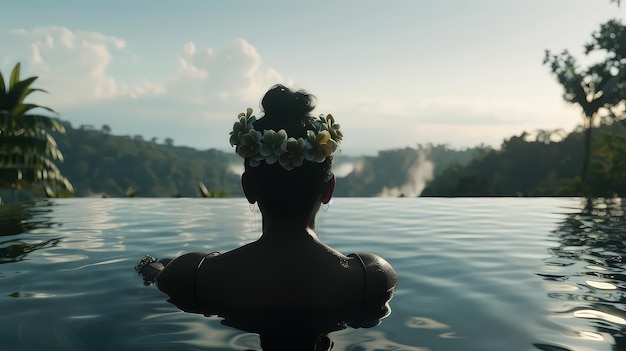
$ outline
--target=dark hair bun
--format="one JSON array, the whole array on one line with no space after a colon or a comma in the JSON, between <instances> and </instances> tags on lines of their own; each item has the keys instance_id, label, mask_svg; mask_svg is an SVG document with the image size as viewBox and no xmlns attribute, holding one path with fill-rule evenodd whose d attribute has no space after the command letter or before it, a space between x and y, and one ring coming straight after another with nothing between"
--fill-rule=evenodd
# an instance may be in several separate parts
<instances>
[{"instance_id":1,"label":"dark hair bun","mask_svg":"<svg viewBox=\"0 0 626 351\"><path fill-rule=\"evenodd\" d=\"M271 88L264 96L261 101L261 107L265 115L264 119L268 118L267 123L282 125L300 124L310 118L309 113L315 108L314 103L314 96L304 91L297 91L295 92L284 86L279 84Z\"/></svg>"}]
</instances>

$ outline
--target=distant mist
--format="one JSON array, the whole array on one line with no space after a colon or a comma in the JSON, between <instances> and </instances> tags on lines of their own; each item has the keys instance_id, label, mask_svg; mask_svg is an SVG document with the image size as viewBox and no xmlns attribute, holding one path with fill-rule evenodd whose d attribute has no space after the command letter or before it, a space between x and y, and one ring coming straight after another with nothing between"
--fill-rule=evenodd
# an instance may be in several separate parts
<instances>
[{"instance_id":1,"label":"distant mist","mask_svg":"<svg viewBox=\"0 0 626 351\"><path fill-rule=\"evenodd\" d=\"M391 197L415 197L419 195L429 181L433 179L435 166L429 158L430 148L405 148L381 151L375 156L365 156L357 158L338 158L335 169L337 178L336 196Z\"/></svg>"},{"instance_id":2,"label":"distant mist","mask_svg":"<svg viewBox=\"0 0 626 351\"><path fill-rule=\"evenodd\" d=\"M410 164L407 170L407 178L405 183L399 186L389 188L384 186L382 191L376 196L381 197L399 197L403 196L408 197L418 197L425 188L427 183L433 179L434 175L434 163L427 159L428 153L426 149L415 150L417 156L412 164Z\"/></svg>"}]
</instances>

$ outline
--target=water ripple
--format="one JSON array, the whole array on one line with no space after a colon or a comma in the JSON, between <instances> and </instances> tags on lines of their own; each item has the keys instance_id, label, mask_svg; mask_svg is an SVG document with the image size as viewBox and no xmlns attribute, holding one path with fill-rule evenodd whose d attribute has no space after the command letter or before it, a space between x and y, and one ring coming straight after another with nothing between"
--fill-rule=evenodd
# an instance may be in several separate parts
<instances>
[{"instance_id":1,"label":"water ripple","mask_svg":"<svg viewBox=\"0 0 626 351\"><path fill-rule=\"evenodd\" d=\"M549 351L626 349L622 335L626 327L626 253L624 205L606 200L588 204L578 199L441 199L437 198L373 199L335 198L328 211L319 213L316 228L321 239L342 252L375 252L389 261L399 274L399 285L391 304L392 314L374 329L347 329L330 334L335 350L545 350ZM143 286L132 267L145 254L168 258L191 250L225 251L259 238L260 218L258 210L250 211L244 199L60 199L12 210L13 221L0 218L13 229L10 234L0 236L0 315L2 348L21 350L56 349L218 350L233 349L259 349L257 336L220 325L220 318L183 313L168 303L158 289Z\"/></svg>"}]
</instances>

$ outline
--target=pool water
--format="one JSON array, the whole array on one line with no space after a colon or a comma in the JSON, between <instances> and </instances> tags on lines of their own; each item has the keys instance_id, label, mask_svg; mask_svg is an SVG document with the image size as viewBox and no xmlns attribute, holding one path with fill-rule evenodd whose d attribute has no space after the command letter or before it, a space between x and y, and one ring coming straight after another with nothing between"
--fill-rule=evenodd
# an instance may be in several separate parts
<instances>
[{"instance_id":1,"label":"pool water","mask_svg":"<svg viewBox=\"0 0 626 351\"><path fill-rule=\"evenodd\" d=\"M626 350L626 295L626 222L623 203L618 199L590 202L574 198L338 198L316 219L319 238L343 253L373 252L387 259L398 272L399 284L391 304L391 314L374 328L348 328L329 334L334 350L496 350ZM261 218L257 208L252 212L244 199L169 199L76 199L47 200L19 208L3 207L0 214L0 350L260 350L258 335L221 325L220 318L182 312L166 301L166 296L153 286L145 286L133 268L142 256L171 257L192 251L226 251L259 238Z\"/></svg>"}]
</instances>

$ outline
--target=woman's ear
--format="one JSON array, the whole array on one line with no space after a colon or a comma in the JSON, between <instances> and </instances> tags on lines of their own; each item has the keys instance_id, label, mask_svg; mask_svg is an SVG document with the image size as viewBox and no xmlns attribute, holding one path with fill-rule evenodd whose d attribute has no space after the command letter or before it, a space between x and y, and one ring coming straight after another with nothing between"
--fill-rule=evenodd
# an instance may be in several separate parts
<instances>
[{"instance_id":1,"label":"woman's ear","mask_svg":"<svg viewBox=\"0 0 626 351\"><path fill-rule=\"evenodd\" d=\"M330 178L326 185L322 199L322 204L327 204L330 200L332 196L334 190L335 184L335 177L333 173Z\"/></svg>"},{"instance_id":2,"label":"woman's ear","mask_svg":"<svg viewBox=\"0 0 626 351\"><path fill-rule=\"evenodd\" d=\"M252 179L250 177L246 172L244 172L241 177L241 182L244 194L250 204L254 204L256 201L256 182Z\"/></svg>"}]
</instances>

